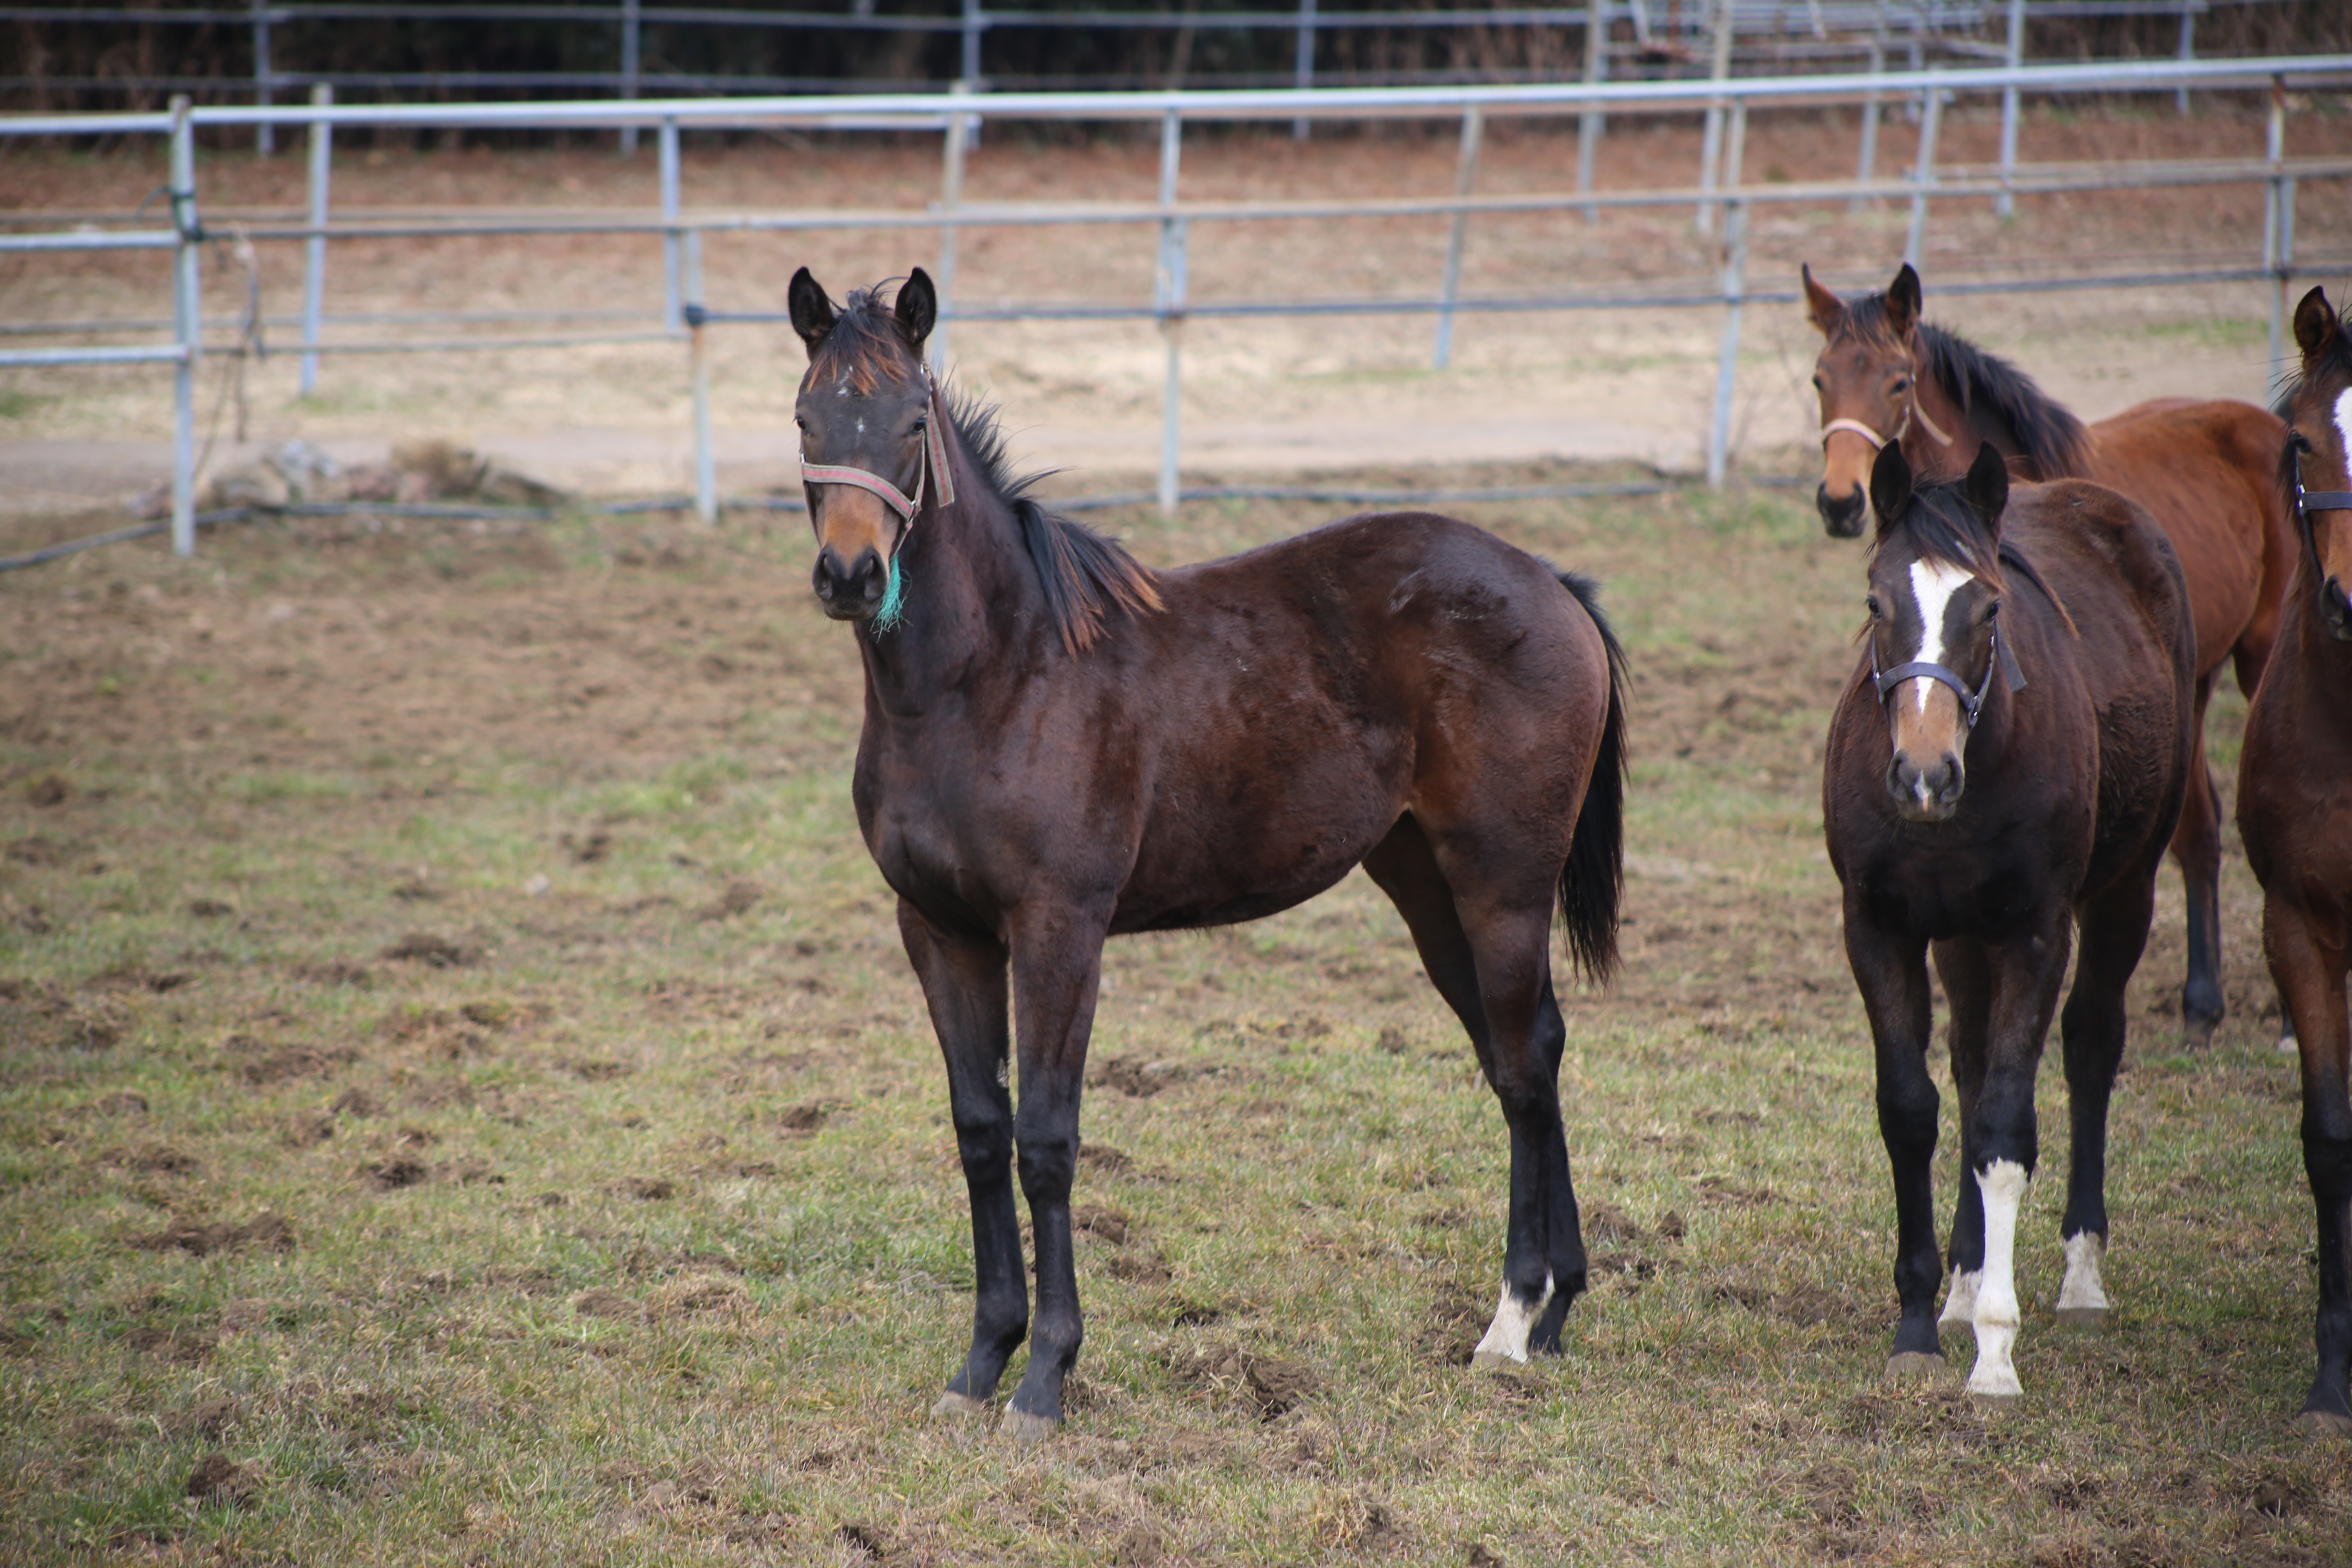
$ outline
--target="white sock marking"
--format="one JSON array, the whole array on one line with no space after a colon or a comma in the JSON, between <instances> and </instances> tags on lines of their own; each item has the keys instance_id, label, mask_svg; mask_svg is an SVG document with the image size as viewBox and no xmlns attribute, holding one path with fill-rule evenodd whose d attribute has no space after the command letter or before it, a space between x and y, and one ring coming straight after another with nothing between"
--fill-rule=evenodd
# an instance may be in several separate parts
<instances>
[{"instance_id":1,"label":"white sock marking","mask_svg":"<svg viewBox=\"0 0 2352 1568\"><path fill-rule=\"evenodd\" d=\"M2020 1320L2013 1269L2017 1217L2028 1178L2023 1167L2014 1161L1996 1160L1978 1177L1984 1210L1985 1265L1975 1298L1973 1321L1979 1353L1967 1387L1972 1394L2014 1396L2022 1392L2011 1358Z\"/></svg>"},{"instance_id":2,"label":"white sock marking","mask_svg":"<svg viewBox=\"0 0 2352 1568\"><path fill-rule=\"evenodd\" d=\"M2064 1240L2065 1273L2056 1304L2058 1310L2106 1310L2111 1305L2103 1287L2102 1268L2105 1243L2095 1233L2084 1231Z\"/></svg>"},{"instance_id":3,"label":"white sock marking","mask_svg":"<svg viewBox=\"0 0 2352 1568\"><path fill-rule=\"evenodd\" d=\"M1518 1302L1507 1284L1503 1288L1496 1313L1474 1353L1478 1356L1496 1355L1519 1363L1528 1361L1528 1341L1533 1327L1555 1292L1554 1278L1548 1272L1542 1295L1529 1306Z\"/></svg>"},{"instance_id":4,"label":"white sock marking","mask_svg":"<svg viewBox=\"0 0 2352 1568\"><path fill-rule=\"evenodd\" d=\"M1938 1321L1938 1327L1967 1326L1973 1330L1975 1305L1982 1274L1982 1270L1964 1271L1956 1268L1952 1270L1947 1301Z\"/></svg>"}]
</instances>

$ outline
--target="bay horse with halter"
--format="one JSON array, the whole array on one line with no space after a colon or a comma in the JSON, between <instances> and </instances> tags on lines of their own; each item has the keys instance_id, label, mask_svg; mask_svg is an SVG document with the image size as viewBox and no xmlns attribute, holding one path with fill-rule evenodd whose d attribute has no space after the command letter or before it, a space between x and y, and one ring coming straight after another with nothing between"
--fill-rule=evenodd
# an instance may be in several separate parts
<instances>
[{"instance_id":1,"label":"bay horse with halter","mask_svg":"<svg viewBox=\"0 0 2352 1568\"><path fill-rule=\"evenodd\" d=\"M2302 364L2280 402L2290 421L2280 464L2281 487L2294 510L2298 535L2298 572L2285 603L2275 656L2249 710L2241 761L2238 821L2251 867L2263 889L2266 956L2299 1049L2304 1105L2302 1133L2306 1175L2316 1212L2319 1289L2315 1324L2316 1372L2298 1421L2315 1429L2352 1434L2352 1021L2347 1020L2347 973L2352 966L2352 329L2315 287L2300 301L2294 322Z\"/></svg>"},{"instance_id":2,"label":"bay horse with halter","mask_svg":"<svg viewBox=\"0 0 2352 1568\"><path fill-rule=\"evenodd\" d=\"M1024 1336L1031 1354L1003 1422L1019 1438L1052 1431L1083 1335L1069 1215L1084 1067L1107 937L1242 922L1298 904L1362 866L1402 913L1433 984L1465 1027L1509 1129L1511 1169L1501 1300L1476 1357L1490 1365L1558 1349L1562 1319L1588 1273L1556 1088L1566 1028L1553 989L1549 937L1559 910L1572 961L1596 979L1613 968L1622 876L1622 664L1591 586L1465 522L1423 512L1358 516L1227 559L1154 572L1107 539L1046 510L1007 469L992 412L935 387L922 356L937 311L932 283L917 268L887 306L867 290L837 308L804 268L789 285L790 318L810 357L796 403L820 603L853 625L866 687L853 797L863 837L888 886L946 1063L951 1114L969 1193L977 1290L971 1346L936 1411L981 1412ZM1034 1232L1036 1309L1030 1312L1013 1185L1016 1175Z\"/></svg>"},{"instance_id":3,"label":"bay horse with halter","mask_svg":"<svg viewBox=\"0 0 2352 1568\"><path fill-rule=\"evenodd\" d=\"M2013 478L2037 481L2086 478L2144 505L2173 543L2188 584L2197 634L2194 770L2172 850L2184 873L2189 966L2181 994L2183 1024L2194 1038L2208 1038L2226 1008L2220 979L2219 872L2221 841L2218 791L2204 759L2204 712L2222 664L2231 662L2242 693L2254 693L2274 639L2295 548L2273 479L2284 426L2271 412L2235 400L2154 399L2086 427L2016 368L1921 318L1921 282L1906 263L1884 293L1842 300L1801 270L1811 317L1826 339L1813 372L1822 411L1824 477L1815 498L1827 531L1837 538L1859 535L1870 511L1864 482L1878 449L1894 443L1922 481L1955 479L1987 441L2007 459Z\"/></svg>"},{"instance_id":4,"label":"bay horse with halter","mask_svg":"<svg viewBox=\"0 0 2352 1568\"><path fill-rule=\"evenodd\" d=\"M2173 550L2143 509L2106 489L2075 480L2011 489L2000 453L1985 444L1962 481L1916 489L1902 447L1890 442L1878 453L1870 481L1877 532L1868 568L1866 647L1831 723L1822 788L1829 854L1843 886L1846 949L1874 1040L1879 1121L1895 1185L1898 1237L1895 1277L1901 1310L1889 1371L1914 1372L1942 1365L1934 1297L1939 1278L1930 1176L1939 1100L1925 1059L1931 1029L1930 952L1949 1003L1948 1049L1958 1101L1962 1173L1948 1255L1951 1285L1939 1322L1970 1326L1978 1347L1969 1392L1997 1399L2021 1394L2011 1353L2020 1321L2013 1258L2019 1208L2038 1156L2034 1079L2077 928L2076 978L2060 1018L2072 1136L2059 1317L2085 1323L2104 1319L2105 1127L2110 1093L2126 1039L2125 990L2149 931L2156 873L2188 787L2193 644L2186 592Z\"/></svg>"}]
</instances>

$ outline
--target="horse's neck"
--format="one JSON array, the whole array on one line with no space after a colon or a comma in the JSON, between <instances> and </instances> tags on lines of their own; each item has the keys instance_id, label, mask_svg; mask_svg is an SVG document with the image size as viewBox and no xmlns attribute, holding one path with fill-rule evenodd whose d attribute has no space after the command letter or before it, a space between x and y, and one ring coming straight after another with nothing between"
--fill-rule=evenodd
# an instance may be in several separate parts
<instances>
[{"instance_id":1,"label":"horse's neck","mask_svg":"<svg viewBox=\"0 0 2352 1568\"><path fill-rule=\"evenodd\" d=\"M870 694L888 711L910 716L928 710L940 694L961 689L976 675L1005 663L1007 628L1027 624L1043 612L1042 593L1028 569L1018 521L955 452L957 501L951 506L934 505L919 514L902 546L897 570L904 574L900 616L887 631L867 624L859 639Z\"/></svg>"},{"instance_id":2,"label":"horse's neck","mask_svg":"<svg viewBox=\"0 0 2352 1568\"><path fill-rule=\"evenodd\" d=\"M1913 380L1916 411L1901 444L1906 457L1922 483L1955 479L1966 473L1982 444L1990 441L2005 458L2016 456L2021 448L2015 433L1980 401L1973 400L1964 410L1958 395L1932 372L1923 353L1915 360Z\"/></svg>"}]
</instances>

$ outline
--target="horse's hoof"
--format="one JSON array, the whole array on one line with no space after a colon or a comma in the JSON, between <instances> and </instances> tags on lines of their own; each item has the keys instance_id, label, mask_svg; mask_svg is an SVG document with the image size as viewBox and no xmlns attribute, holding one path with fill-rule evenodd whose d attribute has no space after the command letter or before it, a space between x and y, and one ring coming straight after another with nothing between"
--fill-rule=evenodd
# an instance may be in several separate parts
<instances>
[{"instance_id":1,"label":"horse's hoof","mask_svg":"<svg viewBox=\"0 0 2352 1568\"><path fill-rule=\"evenodd\" d=\"M943 1394L931 1409L930 1414L934 1418L954 1419L986 1414L988 1407L986 1403L960 1393L951 1391Z\"/></svg>"},{"instance_id":2,"label":"horse's hoof","mask_svg":"<svg viewBox=\"0 0 2352 1568\"><path fill-rule=\"evenodd\" d=\"M2294 1416L2293 1425L2300 1432L2314 1438L2335 1437L2352 1437L2352 1416L2337 1411L2307 1408Z\"/></svg>"},{"instance_id":3,"label":"horse's hoof","mask_svg":"<svg viewBox=\"0 0 2352 1568\"><path fill-rule=\"evenodd\" d=\"M1937 1352L1903 1352L1890 1355L1885 1370L1887 1376L1894 1378L1912 1378L1940 1374L1947 1370L1946 1357Z\"/></svg>"},{"instance_id":4,"label":"horse's hoof","mask_svg":"<svg viewBox=\"0 0 2352 1568\"><path fill-rule=\"evenodd\" d=\"M1524 1370L1526 1363L1496 1351L1479 1350L1475 1352L1471 1363L1474 1371L1487 1372Z\"/></svg>"},{"instance_id":5,"label":"horse's hoof","mask_svg":"<svg viewBox=\"0 0 2352 1568\"><path fill-rule=\"evenodd\" d=\"M1016 1444L1025 1446L1041 1441L1052 1436L1060 1424L1056 1419L1008 1408L1003 1416L999 1429L1001 1436Z\"/></svg>"},{"instance_id":6,"label":"horse's hoof","mask_svg":"<svg viewBox=\"0 0 2352 1568\"><path fill-rule=\"evenodd\" d=\"M2057 1322L2063 1325L2086 1331L2104 1329L2109 1320L2111 1309L2105 1307L2058 1307L2054 1314Z\"/></svg>"},{"instance_id":7,"label":"horse's hoof","mask_svg":"<svg viewBox=\"0 0 2352 1568\"><path fill-rule=\"evenodd\" d=\"M1986 1393L1970 1389L1967 1396L1974 1407L1988 1413L2019 1408L2022 1401L2022 1393Z\"/></svg>"}]
</instances>

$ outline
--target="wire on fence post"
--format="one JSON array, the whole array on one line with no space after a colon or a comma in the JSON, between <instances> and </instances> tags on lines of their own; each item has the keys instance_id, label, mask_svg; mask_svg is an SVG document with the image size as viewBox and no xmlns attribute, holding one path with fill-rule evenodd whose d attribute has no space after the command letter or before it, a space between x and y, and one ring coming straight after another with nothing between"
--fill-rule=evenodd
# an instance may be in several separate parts
<instances>
[{"instance_id":1,"label":"wire on fence post","mask_svg":"<svg viewBox=\"0 0 2352 1568\"><path fill-rule=\"evenodd\" d=\"M1880 117L1880 94L1874 84L1861 109L1860 143L1855 178L1859 182L1866 182L1874 178ZM1874 79L1883 75L1885 68L1885 51L1883 39L1874 37L1869 45L1869 74ZM1865 199L1856 196L1848 202L1848 212L1860 213L1869 205Z\"/></svg>"},{"instance_id":2,"label":"wire on fence post","mask_svg":"<svg viewBox=\"0 0 2352 1568\"><path fill-rule=\"evenodd\" d=\"M1719 488L1727 479L1738 350L1742 321L1748 237L1748 203L1738 197L1748 107L1742 98L1732 108L1726 188L1731 198L1727 213L1722 283L1727 312L1719 351L1715 402L1706 457L1707 483Z\"/></svg>"},{"instance_id":3,"label":"wire on fence post","mask_svg":"<svg viewBox=\"0 0 2352 1568\"><path fill-rule=\"evenodd\" d=\"M665 118L660 123L657 144L662 215L667 226L664 232L664 331L675 333L680 330L682 301L680 273L681 257L680 229L676 226L681 208L681 183L679 132L676 118Z\"/></svg>"},{"instance_id":4,"label":"wire on fence post","mask_svg":"<svg viewBox=\"0 0 2352 1568\"><path fill-rule=\"evenodd\" d=\"M1919 265L1928 207L1928 192L1933 184L1937 147L1945 95L1944 89L1932 86L1927 91L1914 174L1914 192L1904 259L1916 269Z\"/></svg>"},{"instance_id":5,"label":"wire on fence post","mask_svg":"<svg viewBox=\"0 0 2352 1568\"><path fill-rule=\"evenodd\" d=\"M1314 80L1317 16L1317 0L1299 0L1294 82L1295 88L1300 90L1311 89ZM1293 140L1305 141L1309 133L1309 121L1304 116L1293 119Z\"/></svg>"},{"instance_id":6,"label":"wire on fence post","mask_svg":"<svg viewBox=\"0 0 2352 1568\"><path fill-rule=\"evenodd\" d=\"M2021 89L2014 81L2003 88L2000 153L2000 173L2003 188L1994 200L1994 214L2004 220L2011 216L2013 210L2013 195L2008 188L2015 166L2021 105ZM2009 0L2007 41L2005 61L2011 72L2021 68L2022 62L2026 0Z\"/></svg>"},{"instance_id":7,"label":"wire on fence post","mask_svg":"<svg viewBox=\"0 0 2352 1568\"><path fill-rule=\"evenodd\" d=\"M266 108L273 103L270 21L267 0L251 0L256 101L258 106ZM266 157L274 154L274 126L264 121L256 127L257 154Z\"/></svg>"},{"instance_id":8,"label":"wire on fence post","mask_svg":"<svg viewBox=\"0 0 2352 1568\"><path fill-rule=\"evenodd\" d=\"M2179 26L2179 59L2185 64L2194 59L2194 25L2197 0L2182 0ZM2185 118L2189 112L2189 89L2185 81L2176 89L2176 110L2179 115Z\"/></svg>"},{"instance_id":9,"label":"wire on fence post","mask_svg":"<svg viewBox=\"0 0 2352 1568\"><path fill-rule=\"evenodd\" d=\"M302 341L299 386L300 395L307 397L316 391L326 257L326 237L322 231L329 218L332 123L324 118L313 118L308 128L308 222L313 232L305 237L305 268ZM334 94L331 84L315 84L310 95L313 110L331 107Z\"/></svg>"},{"instance_id":10,"label":"wire on fence post","mask_svg":"<svg viewBox=\"0 0 2352 1568\"><path fill-rule=\"evenodd\" d=\"M1445 369L1450 360L1454 315L1453 306L1456 299L1469 214L1459 210L1453 216L1441 289L1441 304L1433 357L1433 368ZM1455 195L1467 199L1475 186L1483 137L1483 109L1475 105L1465 109L1461 128Z\"/></svg>"},{"instance_id":11,"label":"wire on fence post","mask_svg":"<svg viewBox=\"0 0 2352 1568\"><path fill-rule=\"evenodd\" d=\"M943 147L940 244L935 289L938 300L939 321L930 339L930 359L936 374L945 375L949 357L950 330L959 249L959 228L954 219L961 205L968 139L967 114L952 110L947 117ZM971 85L967 80L950 84L950 101L969 96Z\"/></svg>"},{"instance_id":12,"label":"wire on fence post","mask_svg":"<svg viewBox=\"0 0 2352 1568\"><path fill-rule=\"evenodd\" d=\"M641 0L623 0L621 17L621 79L619 95L625 100L633 101L639 97L641 63ZM624 156L634 156L638 145L638 127L631 123L620 129L619 150Z\"/></svg>"},{"instance_id":13,"label":"wire on fence post","mask_svg":"<svg viewBox=\"0 0 2352 1568\"><path fill-rule=\"evenodd\" d=\"M1155 305L1165 343L1162 437L1156 500L1162 516L1174 516L1178 508L1181 436L1181 351L1186 294L1186 254L1188 239L1185 223L1174 214L1180 169L1181 128L1181 112L1171 108L1165 112L1162 127L1160 202L1163 212L1159 258L1155 279Z\"/></svg>"},{"instance_id":14,"label":"wire on fence post","mask_svg":"<svg viewBox=\"0 0 2352 1568\"><path fill-rule=\"evenodd\" d=\"M175 329L180 353L174 379L174 441L171 525L173 552L184 558L194 552L194 458L193 428L195 376L203 345L199 264L203 237L195 205L192 103L184 93L171 99L172 122L168 192L175 233L174 276Z\"/></svg>"}]
</instances>

